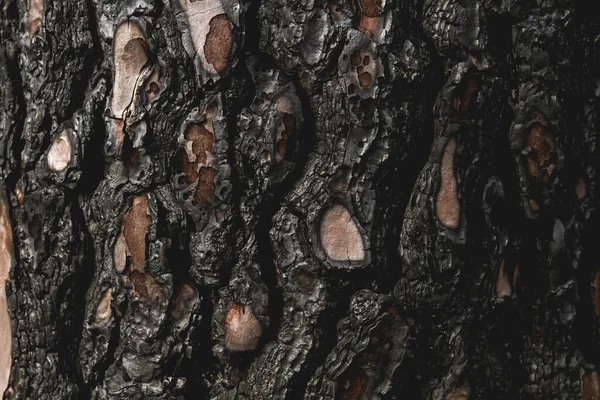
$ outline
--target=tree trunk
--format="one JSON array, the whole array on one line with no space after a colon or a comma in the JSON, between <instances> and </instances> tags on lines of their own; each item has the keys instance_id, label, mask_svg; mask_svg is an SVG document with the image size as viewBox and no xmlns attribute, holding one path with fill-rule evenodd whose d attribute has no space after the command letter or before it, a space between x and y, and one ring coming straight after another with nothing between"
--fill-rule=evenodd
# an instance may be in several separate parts
<instances>
[{"instance_id":1,"label":"tree trunk","mask_svg":"<svg viewBox=\"0 0 600 400\"><path fill-rule=\"evenodd\" d=\"M339 0L319 1L255 0L86 1L0 0L0 329L0 396L11 399L480 399L599 399L600 393L600 308L599 221L596 213L600 82L600 21L587 0Z\"/></svg>"}]
</instances>

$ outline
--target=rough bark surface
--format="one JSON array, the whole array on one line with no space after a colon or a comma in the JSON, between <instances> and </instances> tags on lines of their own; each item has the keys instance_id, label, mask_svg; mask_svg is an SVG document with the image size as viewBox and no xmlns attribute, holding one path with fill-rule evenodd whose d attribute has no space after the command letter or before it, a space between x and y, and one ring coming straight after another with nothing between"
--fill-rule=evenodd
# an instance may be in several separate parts
<instances>
[{"instance_id":1,"label":"rough bark surface","mask_svg":"<svg viewBox=\"0 0 600 400\"><path fill-rule=\"evenodd\" d=\"M600 218L596 210L600 98L600 22L588 0L84 0L0 0L0 397L11 399L580 399L600 399Z\"/></svg>"}]
</instances>

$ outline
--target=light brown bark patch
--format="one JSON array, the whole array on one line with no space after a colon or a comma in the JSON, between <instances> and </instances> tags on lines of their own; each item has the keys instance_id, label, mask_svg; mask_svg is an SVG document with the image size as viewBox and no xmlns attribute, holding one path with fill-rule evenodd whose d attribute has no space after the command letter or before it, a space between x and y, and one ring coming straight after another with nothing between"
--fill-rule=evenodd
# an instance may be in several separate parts
<instances>
[{"instance_id":1,"label":"light brown bark patch","mask_svg":"<svg viewBox=\"0 0 600 400\"><path fill-rule=\"evenodd\" d=\"M369 37L374 38L379 34L380 24L380 17L371 17L364 15L360 18L359 29Z\"/></svg>"},{"instance_id":2,"label":"light brown bark patch","mask_svg":"<svg viewBox=\"0 0 600 400\"><path fill-rule=\"evenodd\" d=\"M589 371L584 373L581 377L581 384L582 396L583 400L596 400L600 399L600 378L597 371Z\"/></svg>"},{"instance_id":3,"label":"light brown bark patch","mask_svg":"<svg viewBox=\"0 0 600 400\"><path fill-rule=\"evenodd\" d=\"M189 310L192 303L196 300L198 296L197 291L192 285L185 283L179 289L177 295L175 299L171 313L174 319L179 319L183 316L185 312Z\"/></svg>"},{"instance_id":4,"label":"light brown bark patch","mask_svg":"<svg viewBox=\"0 0 600 400\"><path fill-rule=\"evenodd\" d=\"M320 236L322 246L329 258L336 261L362 261L365 257L365 250L363 240L356 224L347 208L338 204L327 209L322 218L320 228Z\"/></svg>"},{"instance_id":5,"label":"light brown bark patch","mask_svg":"<svg viewBox=\"0 0 600 400\"><path fill-rule=\"evenodd\" d=\"M44 0L30 0L29 10L27 16L27 29L30 37L34 35L38 30L42 28L43 24L44 14L44 6L45 8Z\"/></svg>"},{"instance_id":6,"label":"light brown bark patch","mask_svg":"<svg viewBox=\"0 0 600 400\"><path fill-rule=\"evenodd\" d=\"M71 161L73 154L71 141L69 133L65 130L63 130L57 139L52 144L48 152L47 159L49 169L56 172L63 171L68 166Z\"/></svg>"},{"instance_id":7,"label":"light brown bark patch","mask_svg":"<svg viewBox=\"0 0 600 400\"><path fill-rule=\"evenodd\" d=\"M454 156L456 145L456 139L450 138L447 143L441 160L440 173L441 182L436 201L436 213L441 224L450 229L455 229L459 226L460 208L460 201L458 195L458 187L454 172Z\"/></svg>"},{"instance_id":8,"label":"light brown bark patch","mask_svg":"<svg viewBox=\"0 0 600 400\"><path fill-rule=\"evenodd\" d=\"M192 151L196 158L196 162L206 164L210 155L212 155L214 143L214 135L203 125L195 124L191 124L187 126L184 138L192 143Z\"/></svg>"},{"instance_id":9,"label":"light brown bark patch","mask_svg":"<svg viewBox=\"0 0 600 400\"><path fill-rule=\"evenodd\" d=\"M502 259L498 273L496 285L496 296L501 298L502 297L510 297L512 294L512 289L508 275L505 269L505 261Z\"/></svg>"},{"instance_id":10,"label":"light brown bark patch","mask_svg":"<svg viewBox=\"0 0 600 400\"><path fill-rule=\"evenodd\" d=\"M362 368L359 368L348 373L344 373L338 382L336 393L337 394L336 398L342 400L361 400L370 397L368 395L370 383L367 375Z\"/></svg>"},{"instance_id":11,"label":"light brown bark patch","mask_svg":"<svg viewBox=\"0 0 600 400\"><path fill-rule=\"evenodd\" d=\"M8 209L8 205L3 194L0 194L0 395L4 392L7 387L10 376L10 372L12 361L12 336L10 318L8 312L8 308L6 292L6 282L9 278L10 271L13 259L13 243L12 228L9 217Z\"/></svg>"},{"instance_id":12,"label":"light brown bark patch","mask_svg":"<svg viewBox=\"0 0 600 400\"><path fill-rule=\"evenodd\" d=\"M215 200L215 184L214 180L216 175L215 169L208 167L201 167L198 174L198 183L196 188L195 197L196 202L199 206L204 207L210 207L214 204Z\"/></svg>"},{"instance_id":13,"label":"light brown bark patch","mask_svg":"<svg viewBox=\"0 0 600 400\"><path fill-rule=\"evenodd\" d=\"M234 352L247 351L256 349L260 337L262 333L262 327L252 311L251 307L247 305L233 304L230 308L225 318L225 325L226 329L225 336L225 346L229 351Z\"/></svg>"},{"instance_id":14,"label":"light brown bark patch","mask_svg":"<svg viewBox=\"0 0 600 400\"><path fill-rule=\"evenodd\" d=\"M123 220L123 235L133 262L132 269L136 270L143 271L146 258L146 235L149 229L151 222L151 218L149 214L148 195L141 195L133 197L133 203L131 207L125 214Z\"/></svg>"},{"instance_id":15,"label":"light brown bark patch","mask_svg":"<svg viewBox=\"0 0 600 400\"><path fill-rule=\"evenodd\" d=\"M204 45L204 52L207 62L213 65L218 74L222 74L226 69L228 65L230 52L231 52L233 41L231 25L226 14L220 14L213 17L209 23L210 29L206 37L206 41Z\"/></svg>"},{"instance_id":16,"label":"light brown bark patch","mask_svg":"<svg viewBox=\"0 0 600 400\"><path fill-rule=\"evenodd\" d=\"M157 283L155 279L151 274L134 270L129 276L130 279L133 285L134 290L140 297L151 300L156 301L164 299L165 297L164 293L160 284Z\"/></svg>"},{"instance_id":17,"label":"light brown bark patch","mask_svg":"<svg viewBox=\"0 0 600 400\"><path fill-rule=\"evenodd\" d=\"M380 0L359 0L359 4L362 14L371 17L375 17L380 15L382 11L382 5Z\"/></svg>"},{"instance_id":18,"label":"light brown bark patch","mask_svg":"<svg viewBox=\"0 0 600 400\"><path fill-rule=\"evenodd\" d=\"M555 167L554 155L555 147L555 143L548 127L538 122L534 122L529 131L528 138L528 144L531 150L527 157L527 163L530 176L543 183L547 184Z\"/></svg>"},{"instance_id":19,"label":"light brown bark patch","mask_svg":"<svg viewBox=\"0 0 600 400\"><path fill-rule=\"evenodd\" d=\"M115 31L114 36L113 51L115 74L111 104L111 111L116 118L123 118L123 114L125 110L131 102L136 85L139 78L140 72L147 62L148 58L148 47L145 40L145 35L140 25L132 21L128 21L119 25Z\"/></svg>"},{"instance_id":20,"label":"light brown bark patch","mask_svg":"<svg viewBox=\"0 0 600 400\"><path fill-rule=\"evenodd\" d=\"M112 316L111 304L112 302L112 291L109 287L102 295L100 301L96 309L95 318L95 323L99 325L106 325L110 320Z\"/></svg>"},{"instance_id":21,"label":"light brown bark patch","mask_svg":"<svg viewBox=\"0 0 600 400\"><path fill-rule=\"evenodd\" d=\"M576 183L575 191L577 199L580 200L584 197L586 196L587 192L586 184L583 178L578 178L577 182Z\"/></svg>"},{"instance_id":22,"label":"light brown bark patch","mask_svg":"<svg viewBox=\"0 0 600 400\"><path fill-rule=\"evenodd\" d=\"M362 89L368 89L372 84L372 77L370 73L368 72L362 72L358 77L359 83Z\"/></svg>"},{"instance_id":23,"label":"light brown bark patch","mask_svg":"<svg viewBox=\"0 0 600 400\"><path fill-rule=\"evenodd\" d=\"M445 400L468 400L470 393L470 386L468 382L463 385L463 386L453 389L445 398Z\"/></svg>"}]
</instances>

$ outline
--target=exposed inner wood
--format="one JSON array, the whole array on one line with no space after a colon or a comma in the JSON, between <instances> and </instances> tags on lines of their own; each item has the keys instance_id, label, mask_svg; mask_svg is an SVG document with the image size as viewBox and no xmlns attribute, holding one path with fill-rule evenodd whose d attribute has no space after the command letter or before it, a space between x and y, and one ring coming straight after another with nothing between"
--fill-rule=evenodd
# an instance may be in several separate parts
<instances>
[{"instance_id":1,"label":"exposed inner wood","mask_svg":"<svg viewBox=\"0 0 600 400\"><path fill-rule=\"evenodd\" d=\"M13 260L13 243L12 228L8 212L8 205L3 194L0 194L0 394L4 392L7 387L9 380L12 361L12 338L11 323L8 311L6 288L6 281L9 280L9 275Z\"/></svg>"},{"instance_id":2,"label":"exposed inner wood","mask_svg":"<svg viewBox=\"0 0 600 400\"><path fill-rule=\"evenodd\" d=\"M141 195L133 197L133 203L131 207L125 214L123 218L123 234L129 252L132 258L132 270L143 271L146 258L146 235L149 229L151 222L151 218L149 214L148 195Z\"/></svg>"},{"instance_id":3,"label":"exposed inner wood","mask_svg":"<svg viewBox=\"0 0 600 400\"><path fill-rule=\"evenodd\" d=\"M99 325L104 325L109 322L112 316L111 304L112 302L112 290L109 288L103 293L100 301L97 307L95 317L95 323Z\"/></svg>"},{"instance_id":4,"label":"exposed inner wood","mask_svg":"<svg viewBox=\"0 0 600 400\"><path fill-rule=\"evenodd\" d=\"M363 240L357 226L346 207L336 204L326 210L321 220L320 231L321 244L327 255L331 259L337 261L362 261L365 257L365 250Z\"/></svg>"},{"instance_id":5,"label":"exposed inner wood","mask_svg":"<svg viewBox=\"0 0 600 400\"><path fill-rule=\"evenodd\" d=\"M441 224L450 229L455 229L459 226L460 210L460 201L458 195L458 187L454 171L454 158L456 143L455 138L450 138L446 144L441 162L440 171L440 188L437 195L436 202L436 213Z\"/></svg>"},{"instance_id":6,"label":"exposed inner wood","mask_svg":"<svg viewBox=\"0 0 600 400\"><path fill-rule=\"evenodd\" d=\"M58 138L54 142L49 149L47 157L48 167L54 171L59 172L65 169L71 161L73 154L71 142L69 134L67 130L63 130Z\"/></svg>"},{"instance_id":7,"label":"exposed inner wood","mask_svg":"<svg viewBox=\"0 0 600 400\"><path fill-rule=\"evenodd\" d=\"M44 10L45 4L44 0L30 0L28 13L27 14L27 29L30 36L33 36L37 31L43 27L44 14Z\"/></svg>"},{"instance_id":8,"label":"exposed inner wood","mask_svg":"<svg viewBox=\"0 0 600 400\"><path fill-rule=\"evenodd\" d=\"M233 304L226 315L225 322L226 331L225 336L225 346L229 351L236 352L254 350L258 344L259 339L262 333L262 327L254 315L250 306L247 305Z\"/></svg>"},{"instance_id":9,"label":"exposed inner wood","mask_svg":"<svg viewBox=\"0 0 600 400\"><path fill-rule=\"evenodd\" d=\"M206 41L204 45L204 51L206 59L209 64L212 64L217 73L222 74L226 69L228 65L230 52L231 52L233 41L231 26L226 14L220 14L210 19L210 29L206 37Z\"/></svg>"}]
</instances>

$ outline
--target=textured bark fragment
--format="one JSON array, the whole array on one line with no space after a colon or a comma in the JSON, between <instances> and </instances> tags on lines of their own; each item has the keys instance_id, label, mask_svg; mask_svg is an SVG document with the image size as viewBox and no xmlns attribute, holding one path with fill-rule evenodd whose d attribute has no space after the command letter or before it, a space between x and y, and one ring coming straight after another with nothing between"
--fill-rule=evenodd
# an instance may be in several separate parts
<instances>
[{"instance_id":1,"label":"textured bark fragment","mask_svg":"<svg viewBox=\"0 0 600 400\"><path fill-rule=\"evenodd\" d=\"M113 55L114 59L114 80L112 97L111 102L111 109L113 116L119 119L124 118L124 112L132 101L135 90L141 71L148 61L148 47L144 31L138 23L133 21L127 21L120 24L116 29L114 33Z\"/></svg>"},{"instance_id":2,"label":"textured bark fragment","mask_svg":"<svg viewBox=\"0 0 600 400\"><path fill-rule=\"evenodd\" d=\"M459 226L460 212L460 201L458 191L458 187L454 171L454 157L456 146L456 142L455 138L450 138L445 146L440 166L440 186L436 200L436 213L441 223L448 228L455 229Z\"/></svg>"},{"instance_id":3,"label":"textured bark fragment","mask_svg":"<svg viewBox=\"0 0 600 400\"><path fill-rule=\"evenodd\" d=\"M320 233L321 243L328 257L333 260L338 261L362 261L365 257L364 243L356 224L348 210L342 205L336 204L326 210L323 215L320 225Z\"/></svg>"},{"instance_id":4,"label":"textured bark fragment","mask_svg":"<svg viewBox=\"0 0 600 400\"><path fill-rule=\"evenodd\" d=\"M262 333L262 327L252 312L252 308L248 305L233 304L227 313L225 320L226 329L225 338L225 345L228 350L234 352L247 351L255 349Z\"/></svg>"},{"instance_id":5,"label":"textured bark fragment","mask_svg":"<svg viewBox=\"0 0 600 400\"><path fill-rule=\"evenodd\" d=\"M179 289L175 298L171 312L171 315L177 320L183 317L184 314L190 310L193 302L197 300L198 296L198 292L191 284L185 283Z\"/></svg>"},{"instance_id":6,"label":"textured bark fragment","mask_svg":"<svg viewBox=\"0 0 600 400\"><path fill-rule=\"evenodd\" d=\"M10 272L12 267L13 257L13 245L12 228L9 215L8 204L5 196L2 192L0 195L0 394L4 393L7 387L10 375L12 360L12 340L11 323L8 312L7 296L6 291L6 283L10 278Z\"/></svg>"}]
</instances>

